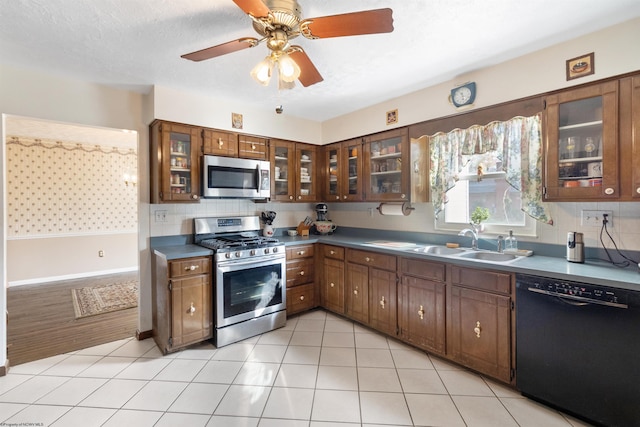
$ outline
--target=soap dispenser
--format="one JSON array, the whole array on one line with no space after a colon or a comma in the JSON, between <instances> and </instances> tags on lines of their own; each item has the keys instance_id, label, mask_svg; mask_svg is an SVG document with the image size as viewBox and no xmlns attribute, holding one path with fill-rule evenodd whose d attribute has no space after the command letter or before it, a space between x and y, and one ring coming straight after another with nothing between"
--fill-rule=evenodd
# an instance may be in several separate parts
<instances>
[{"instance_id":1,"label":"soap dispenser","mask_svg":"<svg viewBox=\"0 0 640 427\"><path fill-rule=\"evenodd\" d=\"M509 230L509 235L505 240L505 244L504 246L506 250L515 251L517 251L518 247L516 238L513 234L513 230Z\"/></svg>"}]
</instances>

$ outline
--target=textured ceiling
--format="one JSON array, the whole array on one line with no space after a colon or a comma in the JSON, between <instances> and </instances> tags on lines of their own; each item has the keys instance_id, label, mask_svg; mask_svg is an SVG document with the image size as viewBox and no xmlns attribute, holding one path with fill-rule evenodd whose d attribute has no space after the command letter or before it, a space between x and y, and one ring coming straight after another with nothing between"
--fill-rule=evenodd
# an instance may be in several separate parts
<instances>
[{"instance_id":1,"label":"textured ceiling","mask_svg":"<svg viewBox=\"0 0 640 427\"><path fill-rule=\"evenodd\" d=\"M273 112L275 105L282 104L286 114L322 121L454 78L459 75L503 61L640 16L640 0L430 0L329 0L321 1L299 0L305 18L387 7L393 8L394 28L393 33L319 40L295 39L303 47L324 78L324 82L305 88L298 84L294 90L278 92L273 83L263 88L250 78L248 71L268 53L264 45L198 63L181 59L180 55L242 37L255 37L250 20L231 0L3 0L0 9L0 62L146 93L154 84L235 101Z\"/></svg>"}]
</instances>

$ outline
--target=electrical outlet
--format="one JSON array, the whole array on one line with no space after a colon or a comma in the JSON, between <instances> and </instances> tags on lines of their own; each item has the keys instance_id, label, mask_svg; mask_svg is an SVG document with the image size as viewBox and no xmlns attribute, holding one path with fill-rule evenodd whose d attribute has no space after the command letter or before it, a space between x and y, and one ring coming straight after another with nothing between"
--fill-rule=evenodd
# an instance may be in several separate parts
<instances>
[{"instance_id":1,"label":"electrical outlet","mask_svg":"<svg viewBox=\"0 0 640 427\"><path fill-rule=\"evenodd\" d=\"M165 210L158 210L156 211L155 212L155 222L166 222L167 220L167 211Z\"/></svg>"},{"instance_id":2,"label":"electrical outlet","mask_svg":"<svg viewBox=\"0 0 640 427\"><path fill-rule=\"evenodd\" d=\"M613 227L613 220L612 211L602 210L582 210L581 222L581 226L594 227L601 227L603 224L604 213L605 215L606 213L608 222L607 225L609 227Z\"/></svg>"}]
</instances>

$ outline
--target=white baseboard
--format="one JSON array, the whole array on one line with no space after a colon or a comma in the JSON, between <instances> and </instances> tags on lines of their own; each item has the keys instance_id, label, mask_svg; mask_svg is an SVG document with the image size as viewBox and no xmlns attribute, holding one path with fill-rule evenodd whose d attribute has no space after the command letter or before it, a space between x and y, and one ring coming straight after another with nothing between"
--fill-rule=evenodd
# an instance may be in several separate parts
<instances>
[{"instance_id":1,"label":"white baseboard","mask_svg":"<svg viewBox=\"0 0 640 427\"><path fill-rule=\"evenodd\" d=\"M8 287L27 285L51 282L84 278L129 272L138 271L138 266L131 267L125 268L107 270L90 272L58 276L53 276L38 278L14 281L8 282Z\"/></svg>"}]
</instances>

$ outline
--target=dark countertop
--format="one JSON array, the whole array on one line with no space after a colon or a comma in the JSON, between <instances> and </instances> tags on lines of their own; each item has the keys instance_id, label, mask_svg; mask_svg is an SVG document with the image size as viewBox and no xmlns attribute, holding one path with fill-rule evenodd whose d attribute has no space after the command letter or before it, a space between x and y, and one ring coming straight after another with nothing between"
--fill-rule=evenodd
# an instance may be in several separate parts
<instances>
[{"instance_id":1,"label":"dark countertop","mask_svg":"<svg viewBox=\"0 0 640 427\"><path fill-rule=\"evenodd\" d=\"M456 256L436 255L412 252L407 246L395 248L373 245L367 242L379 240L391 242L395 240L387 238L382 239L342 234L335 235L300 237L278 236L279 240L287 246L318 243L331 244L364 250L369 250L407 257L443 262L468 267L483 268L499 271L528 274L563 280L568 280L613 287L623 289L640 291L640 269L636 266L622 269L602 261L587 259L584 264L566 262L564 258L544 256L536 254L530 257L520 257L516 260L505 263L491 262L461 258ZM208 256L213 254L211 250L192 244L154 247L154 251L170 260L198 256ZM429 243L416 242L421 246ZM396 241L403 242L408 242L404 239Z\"/></svg>"}]
</instances>

